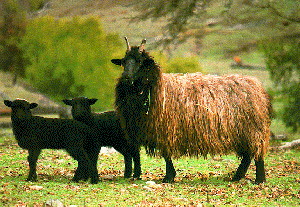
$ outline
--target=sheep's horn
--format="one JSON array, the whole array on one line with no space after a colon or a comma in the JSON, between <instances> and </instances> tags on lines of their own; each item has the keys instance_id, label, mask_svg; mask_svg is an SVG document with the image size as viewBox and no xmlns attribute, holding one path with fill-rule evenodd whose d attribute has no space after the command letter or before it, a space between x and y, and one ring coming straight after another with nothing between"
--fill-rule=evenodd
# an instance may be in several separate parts
<instances>
[{"instance_id":1,"label":"sheep's horn","mask_svg":"<svg viewBox=\"0 0 300 207\"><path fill-rule=\"evenodd\" d=\"M142 41L142 42L139 48L139 52L142 52L144 49L146 43L146 39L145 39L143 40Z\"/></svg>"},{"instance_id":2,"label":"sheep's horn","mask_svg":"<svg viewBox=\"0 0 300 207\"><path fill-rule=\"evenodd\" d=\"M126 42L127 46L127 51L128 53L131 49L131 48L129 44L128 38L125 36L124 38Z\"/></svg>"}]
</instances>

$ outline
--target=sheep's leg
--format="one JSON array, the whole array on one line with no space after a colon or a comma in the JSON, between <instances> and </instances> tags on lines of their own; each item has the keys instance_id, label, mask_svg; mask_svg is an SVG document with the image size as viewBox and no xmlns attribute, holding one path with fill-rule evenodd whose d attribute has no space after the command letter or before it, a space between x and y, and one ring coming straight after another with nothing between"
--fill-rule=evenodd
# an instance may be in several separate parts
<instances>
[{"instance_id":1,"label":"sheep's leg","mask_svg":"<svg viewBox=\"0 0 300 207\"><path fill-rule=\"evenodd\" d=\"M124 178L130 178L132 174L132 158L130 154L129 154L124 155L123 153L124 157L125 167Z\"/></svg>"},{"instance_id":2,"label":"sheep's leg","mask_svg":"<svg viewBox=\"0 0 300 207\"><path fill-rule=\"evenodd\" d=\"M99 181L98 173L96 168L92 164L87 154L84 150L83 148L79 148L75 149L69 148L71 149L66 149L69 154L76 160L78 161L78 167L72 180L76 182L85 177L84 173L88 175L88 177L91 177L91 183L94 184L98 183Z\"/></svg>"},{"instance_id":3,"label":"sheep's leg","mask_svg":"<svg viewBox=\"0 0 300 207\"><path fill-rule=\"evenodd\" d=\"M164 179L163 180L164 183L168 183L173 182L176 175L176 172L173 165L171 158L164 156L164 157L166 164L166 174Z\"/></svg>"},{"instance_id":4,"label":"sheep's leg","mask_svg":"<svg viewBox=\"0 0 300 207\"><path fill-rule=\"evenodd\" d=\"M265 174L264 163L264 159L262 158L257 158L259 159L255 159L256 171L256 178L255 183L258 184L262 183L266 181Z\"/></svg>"},{"instance_id":5,"label":"sheep's leg","mask_svg":"<svg viewBox=\"0 0 300 207\"><path fill-rule=\"evenodd\" d=\"M123 145L122 147L114 146L114 148L124 156L125 170L124 174L124 178L130 178L132 174L132 157L130 153L128 148L125 148Z\"/></svg>"},{"instance_id":6,"label":"sheep's leg","mask_svg":"<svg viewBox=\"0 0 300 207\"><path fill-rule=\"evenodd\" d=\"M85 146L84 149L88 156L90 160L93 167L93 169L97 169L97 164L98 158L100 151L101 147L88 145L89 146ZM83 179L85 182L89 177L87 176L89 175L85 173Z\"/></svg>"},{"instance_id":7,"label":"sheep's leg","mask_svg":"<svg viewBox=\"0 0 300 207\"><path fill-rule=\"evenodd\" d=\"M251 159L248 153L244 153L243 156L241 163L238 168L233 178L232 177L232 181L238 181L245 177L245 175L248 169L251 162Z\"/></svg>"},{"instance_id":8,"label":"sheep's leg","mask_svg":"<svg viewBox=\"0 0 300 207\"><path fill-rule=\"evenodd\" d=\"M28 159L30 169L28 179L27 177L27 181L36 181L37 179L36 169L36 165L38 158L39 154L40 156L41 150L39 149L37 150L28 150L28 154L29 153L27 160Z\"/></svg>"},{"instance_id":9,"label":"sheep's leg","mask_svg":"<svg viewBox=\"0 0 300 207\"><path fill-rule=\"evenodd\" d=\"M137 179L140 179L141 174L141 170L140 155L140 151L138 147L134 147L134 149L133 149L131 154L134 162L134 173L133 177Z\"/></svg>"}]
</instances>

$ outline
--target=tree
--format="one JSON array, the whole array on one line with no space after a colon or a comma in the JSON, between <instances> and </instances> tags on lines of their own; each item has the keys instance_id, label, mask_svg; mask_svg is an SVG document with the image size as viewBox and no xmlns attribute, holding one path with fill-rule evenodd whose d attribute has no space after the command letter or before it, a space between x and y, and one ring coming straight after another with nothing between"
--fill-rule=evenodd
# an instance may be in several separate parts
<instances>
[{"instance_id":1,"label":"tree","mask_svg":"<svg viewBox=\"0 0 300 207\"><path fill-rule=\"evenodd\" d=\"M163 38L157 42L157 46L162 45L166 47L171 44L179 44L191 38L195 38L200 45L202 39L207 33L206 28L218 24L225 26L237 26L235 25L248 26L261 24L265 25L257 31L253 28L254 32L260 35L261 38L266 38L271 36L275 29L280 33L284 33L285 31L290 34L291 30L284 29L281 27L288 27L293 28L295 23L300 23L300 2L292 0L227 0L223 1L213 0L157 0L153 1L144 1L139 5L138 9L141 13L132 20L139 20L152 19L155 21L161 18L166 18L168 22L164 29L165 33ZM262 34L261 29L265 30L269 27L265 27L266 24L270 25L270 30ZM295 32L296 33L300 32L298 28ZM194 32L186 32L190 30L194 30Z\"/></svg>"},{"instance_id":2,"label":"tree","mask_svg":"<svg viewBox=\"0 0 300 207\"><path fill-rule=\"evenodd\" d=\"M9 71L15 75L14 82L15 83L17 76L24 76L25 72L25 68L26 62L23 57L23 52L18 45L22 37L25 33L26 27L26 14L21 9L19 5L17 0L6 0L0 2L0 62L0 70L5 71Z\"/></svg>"},{"instance_id":3,"label":"tree","mask_svg":"<svg viewBox=\"0 0 300 207\"><path fill-rule=\"evenodd\" d=\"M267 41L264 45L263 48L265 55L266 63L267 67L270 72L271 78L274 82L277 87L275 90L277 94L277 99L283 103L283 107L281 111L281 115L283 120L287 126L292 127L293 131L299 130L300 126L300 85L300 39L295 39L287 41L278 38Z\"/></svg>"}]
</instances>

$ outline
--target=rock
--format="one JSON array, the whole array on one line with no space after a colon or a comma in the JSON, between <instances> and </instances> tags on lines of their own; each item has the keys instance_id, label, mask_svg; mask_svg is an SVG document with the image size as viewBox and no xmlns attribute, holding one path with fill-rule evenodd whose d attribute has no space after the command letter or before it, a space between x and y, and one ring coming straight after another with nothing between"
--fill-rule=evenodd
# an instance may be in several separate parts
<instances>
[{"instance_id":1,"label":"rock","mask_svg":"<svg viewBox=\"0 0 300 207\"><path fill-rule=\"evenodd\" d=\"M63 203L57 199L56 200L52 199L51 199L47 201L46 200L45 206L48 207L64 207Z\"/></svg>"}]
</instances>

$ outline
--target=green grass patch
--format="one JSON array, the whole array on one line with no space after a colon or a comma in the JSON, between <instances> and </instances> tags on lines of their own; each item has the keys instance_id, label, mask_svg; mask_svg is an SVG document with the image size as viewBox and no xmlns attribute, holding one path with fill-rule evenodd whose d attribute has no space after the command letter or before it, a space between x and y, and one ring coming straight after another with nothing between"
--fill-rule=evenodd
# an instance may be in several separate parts
<instances>
[{"instance_id":1,"label":"green grass patch","mask_svg":"<svg viewBox=\"0 0 300 207\"><path fill-rule=\"evenodd\" d=\"M124 162L122 156L118 153L111 155L99 155L98 170L101 181L96 185L92 185L87 182L75 183L71 181L77 164L68 154L61 150L43 150L39 158L37 168L38 182L25 182L28 174L27 151L20 148L15 144L7 145L3 143L0 147L1 164L0 173L0 206L14 206L18 205L29 206L44 206L45 202L51 199L58 199L66 206L72 205L83 206L170 206L178 205L183 206L195 206L199 205L208 206L230 205L265 206L292 206L299 205L300 191L300 165L299 161L300 151L296 150L285 152L273 152L268 154L265 160L267 183L260 185L253 184L255 177L255 167L253 161L245 178L239 182L229 182L240 162L234 155L204 159L182 158L174 161L177 175L173 184L163 184L161 181L165 174L165 164L163 159L148 157L142 149L141 160L143 173L140 180L123 179ZM10 135L7 139L14 139Z\"/></svg>"}]
</instances>

